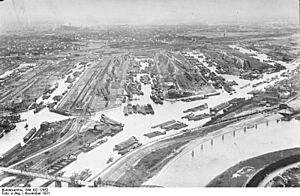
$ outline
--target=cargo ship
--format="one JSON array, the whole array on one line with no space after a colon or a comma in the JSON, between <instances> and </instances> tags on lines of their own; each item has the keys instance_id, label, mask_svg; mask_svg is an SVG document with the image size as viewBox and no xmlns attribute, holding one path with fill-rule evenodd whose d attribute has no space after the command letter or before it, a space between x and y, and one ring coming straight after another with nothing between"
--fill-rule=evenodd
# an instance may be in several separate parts
<instances>
[{"instance_id":1,"label":"cargo ship","mask_svg":"<svg viewBox=\"0 0 300 196\"><path fill-rule=\"evenodd\" d=\"M184 119L186 119L184 118L188 119L193 116L195 115L192 113L190 113L180 118Z\"/></svg>"},{"instance_id":2,"label":"cargo ship","mask_svg":"<svg viewBox=\"0 0 300 196\"><path fill-rule=\"evenodd\" d=\"M92 150L105 143L106 141L107 143L107 138L100 140L95 143L91 145L88 144L80 148L82 151L87 152L91 151Z\"/></svg>"},{"instance_id":3,"label":"cargo ship","mask_svg":"<svg viewBox=\"0 0 300 196\"><path fill-rule=\"evenodd\" d=\"M140 146L142 144L133 136L128 139L114 146L114 151L118 151L118 154L123 155L136 148Z\"/></svg>"},{"instance_id":4,"label":"cargo ship","mask_svg":"<svg viewBox=\"0 0 300 196\"><path fill-rule=\"evenodd\" d=\"M150 95L150 99L155 103L158 104L163 104L163 101L155 95Z\"/></svg>"},{"instance_id":5,"label":"cargo ship","mask_svg":"<svg viewBox=\"0 0 300 196\"><path fill-rule=\"evenodd\" d=\"M183 111L183 113L193 112L200 111L204 110L208 108L208 104L206 102L205 104L197 106L193 108L188 109Z\"/></svg>"},{"instance_id":6,"label":"cargo ship","mask_svg":"<svg viewBox=\"0 0 300 196\"><path fill-rule=\"evenodd\" d=\"M4 127L5 132L7 133L16 128L16 125L12 123L11 122L8 126Z\"/></svg>"},{"instance_id":7,"label":"cargo ship","mask_svg":"<svg viewBox=\"0 0 300 196\"><path fill-rule=\"evenodd\" d=\"M188 118L189 122L190 120L197 121L202 120L208 118L212 116L209 114L207 114L203 113L205 114L195 115L194 115Z\"/></svg>"},{"instance_id":8,"label":"cargo ship","mask_svg":"<svg viewBox=\"0 0 300 196\"><path fill-rule=\"evenodd\" d=\"M2 131L0 127L0 140L3 136L4 138L4 132L2 128Z\"/></svg>"},{"instance_id":9,"label":"cargo ship","mask_svg":"<svg viewBox=\"0 0 300 196\"><path fill-rule=\"evenodd\" d=\"M138 139L137 141L136 137L133 136L128 139L120 143L115 145L113 149L115 151L119 151L138 142Z\"/></svg>"},{"instance_id":10,"label":"cargo ship","mask_svg":"<svg viewBox=\"0 0 300 196\"><path fill-rule=\"evenodd\" d=\"M113 162L113 157L111 157L107 160L106 164L108 164L112 162Z\"/></svg>"},{"instance_id":11,"label":"cargo ship","mask_svg":"<svg viewBox=\"0 0 300 196\"><path fill-rule=\"evenodd\" d=\"M124 127L124 124L123 124L111 119L105 115L103 114L102 113L100 121L104 123L106 123L110 124L114 126L119 126Z\"/></svg>"},{"instance_id":12,"label":"cargo ship","mask_svg":"<svg viewBox=\"0 0 300 196\"><path fill-rule=\"evenodd\" d=\"M177 121L175 120L169 120L169 121L156 125L152 126L151 129L156 129L154 128L161 127L167 125L173 124Z\"/></svg>"},{"instance_id":13,"label":"cargo ship","mask_svg":"<svg viewBox=\"0 0 300 196\"><path fill-rule=\"evenodd\" d=\"M132 104L128 104L127 106L128 112L128 114L132 114L133 112L133 108Z\"/></svg>"},{"instance_id":14,"label":"cargo ship","mask_svg":"<svg viewBox=\"0 0 300 196\"><path fill-rule=\"evenodd\" d=\"M141 113L141 107L138 103L137 106L137 113Z\"/></svg>"},{"instance_id":15,"label":"cargo ship","mask_svg":"<svg viewBox=\"0 0 300 196\"><path fill-rule=\"evenodd\" d=\"M11 123L7 120L1 120L0 123L0 129L4 130L6 133L9 132L15 128L17 126L15 124Z\"/></svg>"},{"instance_id":16,"label":"cargo ship","mask_svg":"<svg viewBox=\"0 0 300 196\"><path fill-rule=\"evenodd\" d=\"M54 108L50 108L49 111L55 113L66 116L71 116L71 114L69 112L55 109Z\"/></svg>"},{"instance_id":17,"label":"cargo ship","mask_svg":"<svg viewBox=\"0 0 300 196\"><path fill-rule=\"evenodd\" d=\"M216 113L227 108L231 106L231 105L233 105L228 102L223 102L225 103L222 103L210 109L211 114L213 112L215 112Z\"/></svg>"},{"instance_id":18,"label":"cargo ship","mask_svg":"<svg viewBox=\"0 0 300 196\"><path fill-rule=\"evenodd\" d=\"M8 114L6 114L0 115L1 120L2 119L10 121L8 122L16 123L21 121L20 118L21 118L20 114L10 113Z\"/></svg>"},{"instance_id":19,"label":"cargo ship","mask_svg":"<svg viewBox=\"0 0 300 196\"><path fill-rule=\"evenodd\" d=\"M188 125L184 123L177 121L176 123L169 126L162 128L165 129L167 131L174 130L172 129L176 130L180 130L179 129L187 127Z\"/></svg>"},{"instance_id":20,"label":"cargo ship","mask_svg":"<svg viewBox=\"0 0 300 196\"><path fill-rule=\"evenodd\" d=\"M125 103L126 101L126 96L124 96L122 100L122 103Z\"/></svg>"},{"instance_id":21,"label":"cargo ship","mask_svg":"<svg viewBox=\"0 0 300 196\"><path fill-rule=\"evenodd\" d=\"M132 150L142 145L141 143L136 143L126 148L119 151L118 150L118 154L122 155L126 154Z\"/></svg>"},{"instance_id":22,"label":"cargo ship","mask_svg":"<svg viewBox=\"0 0 300 196\"><path fill-rule=\"evenodd\" d=\"M43 100L45 100L51 97L51 95L44 94L42 97Z\"/></svg>"},{"instance_id":23,"label":"cargo ship","mask_svg":"<svg viewBox=\"0 0 300 196\"><path fill-rule=\"evenodd\" d=\"M253 89L254 88L260 85L264 84L264 81L260 82L257 83L252 85Z\"/></svg>"},{"instance_id":24,"label":"cargo ship","mask_svg":"<svg viewBox=\"0 0 300 196\"><path fill-rule=\"evenodd\" d=\"M68 92L68 90L64 91L62 94L63 96L67 94Z\"/></svg>"},{"instance_id":25,"label":"cargo ship","mask_svg":"<svg viewBox=\"0 0 300 196\"><path fill-rule=\"evenodd\" d=\"M23 138L23 142L25 143L29 141L33 136L36 132L36 128L35 127L31 129Z\"/></svg>"},{"instance_id":26,"label":"cargo ship","mask_svg":"<svg viewBox=\"0 0 300 196\"><path fill-rule=\"evenodd\" d=\"M167 134L166 133L166 131L161 131L163 132L158 131L154 131L149 133L147 133L143 135L149 138L157 137L158 136Z\"/></svg>"},{"instance_id":27,"label":"cargo ship","mask_svg":"<svg viewBox=\"0 0 300 196\"><path fill-rule=\"evenodd\" d=\"M83 171L79 174L78 179L84 181L89 178L92 174L92 172L88 169L87 169Z\"/></svg>"},{"instance_id":28,"label":"cargo ship","mask_svg":"<svg viewBox=\"0 0 300 196\"><path fill-rule=\"evenodd\" d=\"M73 85L73 83L70 83L67 87L67 89L71 89Z\"/></svg>"},{"instance_id":29,"label":"cargo ship","mask_svg":"<svg viewBox=\"0 0 300 196\"><path fill-rule=\"evenodd\" d=\"M240 89L243 89L250 86L252 84L249 83L245 85L240 87Z\"/></svg>"},{"instance_id":30,"label":"cargo ship","mask_svg":"<svg viewBox=\"0 0 300 196\"><path fill-rule=\"evenodd\" d=\"M36 106L38 107L34 109L34 113L38 113L39 112L46 107L46 105L42 105L40 106Z\"/></svg>"},{"instance_id":31,"label":"cargo ship","mask_svg":"<svg viewBox=\"0 0 300 196\"><path fill-rule=\"evenodd\" d=\"M127 104L129 105L125 106L124 105L123 111L125 116L135 113L146 115L149 114L154 114L154 111L152 106L150 105L152 104L142 105L136 104L138 105Z\"/></svg>"},{"instance_id":32,"label":"cargo ship","mask_svg":"<svg viewBox=\"0 0 300 196\"><path fill-rule=\"evenodd\" d=\"M54 85L54 88L58 88L59 84L57 81Z\"/></svg>"},{"instance_id":33,"label":"cargo ship","mask_svg":"<svg viewBox=\"0 0 300 196\"><path fill-rule=\"evenodd\" d=\"M201 96L188 98L181 99L181 101L188 102L196 101L201 100L207 99L208 97L204 95L205 96Z\"/></svg>"},{"instance_id":34,"label":"cargo ship","mask_svg":"<svg viewBox=\"0 0 300 196\"><path fill-rule=\"evenodd\" d=\"M144 115L146 115L146 110L144 106L141 106L141 113Z\"/></svg>"},{"instance_id":35,"label":"cargo ship","mask_svg":"<svg viewBox=\"0 0 300 196\"><path fill-rule=\"evenodd\" d=\"M217 96L221 94L220 92L213 92L215 93L206 94L205 97Z\"/></svg>"},{"instance_id":36,"label":"cargo ship","mask_svg":"<svg viewBox=\"0 0 300 196\"><path fill-rule=\"evenodd\" d=\"M171 120L166 122L150 127L153 129L159 127L161 127L173 124L177 121L174 120Z\"/></svg>"},{"instance_id":37,"label":"cargo ship","mask_svg":"<svg viewBox=\"0 0 300 196\"><path fill-rule=\"evenodd\" d=\"M147 104L147 109L148 109L150 114L154 115L154 110L151 104Z\"/></svg>"},{"instance_id":38,"label":"cargo ship","mask_svg":"<svg viewBox=\"0 0 300 196\"><path fill-rule=\"evenodd\" d=\"M125 116L128 116L128 111L127 106L124 106L124 107L123 111Z\"/></svg>"},{"instance_id":39,"label":"cargo ship","mask_svg":"<svg viewBox=\"0 0 300 196\"><path fill-rule=\"evenodd\" d=\"M133 113L137 113L137 106L135 105L131 106L133 107Z\"/></svg>"},{"instance_id":40,"label":"cargo ship","mask_svg":"<svg viewBox=\"0 0 300 196\"><path fill-rule=\"evenodd\" d=\"M123 127L119 126L118 127L114 127L109 130L111 131L107 133L107 135L113 137L114 136L123 130Z\"/></svg>"}]
</instances>

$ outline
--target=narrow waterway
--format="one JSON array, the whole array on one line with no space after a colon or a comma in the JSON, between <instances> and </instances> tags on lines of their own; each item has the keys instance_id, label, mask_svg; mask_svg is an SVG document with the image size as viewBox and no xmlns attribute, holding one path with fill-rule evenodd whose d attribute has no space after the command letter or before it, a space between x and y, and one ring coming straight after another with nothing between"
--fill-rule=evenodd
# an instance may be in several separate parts
<instances>
[{"instance_id":1,"label":"narrow waterway","mask_svg":"<svg viewBox=\"0 0 300 196\"><path fill-rule=\"evenodd\" d=\"M29 68L32 68L36 66L36 64L34 63L23 63L21 64L15 68L11 70L9 70L0 75L0 79L6 78L7 77L15 73L17 73L21 75L25 73L31 69Z\"/></svg>"},{"instance_id":2,"label":"narrow waterway","mask_svg":"<svg viewBox=\"0 0 300 196\"><path fill-rule=\"evenodd\" d=\"M23 142L23 137L29 132L31 128L35 127L38 129L40 128L40 124L44 122L54 122L64 120L70 118L70 117L63 116L55 113L50 112L48 108L44 108L44 109L40 111L41 112L35 114L32 110L19 114L21 115L21 119L25 119L26 121L18 123L16 123L16 128L12 130L8 133L5 133L4 137L0 139L0 155L1 155L7 151L15 145ZM24 129L26 124L28 124L28 129Z\"/></svg>"},{"instance_id":3,"label":"narrow waterway","mask_svg":"<svg viewBox=\"0 0 300 196\"><path fill-rule=\"evenodd\" d=\"M50 112L48 108L46 107L39 112L34 114L33 110L21 113L21 120L27 120L16 124L16 128L8 133L5 133L4 137L0 139L0 155L4 153L17 144L23 142L23 138L31 129L35 127L35 128L39 129L41 123L46 122L52 122L64 120L73 117L68 117L64 116L54 113ZM75 71L81 71L81 74L77 77L73 83L77 82L80 76L84 73L85 67L79 63L75 63L74 67L67 76L53 83L51 88L55 88L54 87L57 82L57 86L49 98L44 100L42 98L42 96L37 99L36 103L44 102L45 105L54 102L53 97L59 95L63 95L61 94L69 89L67 88L69 84L65 82L67 77L72 75ZM15 70L30 66L31 67L36 65L34 64L21 64L18 68L14 69ZM8 76L14 70L11 70L4 73L1 77ZM25 129L25 124L29 125L27 129Z\"/></svg>"}]
</instances>

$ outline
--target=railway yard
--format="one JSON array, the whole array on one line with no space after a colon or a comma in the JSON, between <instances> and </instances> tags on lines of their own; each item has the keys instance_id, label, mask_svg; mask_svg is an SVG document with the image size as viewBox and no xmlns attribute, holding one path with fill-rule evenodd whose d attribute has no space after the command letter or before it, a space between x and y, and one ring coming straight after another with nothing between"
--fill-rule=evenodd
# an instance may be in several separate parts
<instances>
[{"instance_id":1,"label":"railway yard","mask_svg":"<svg viewBox=\"0 0 300 196\"><path fill-rule=\"evenodd\" d=\"M150 32L142 28L136 31L127 27L114 27L109 30L79 29L75 28L70 32L69 28L63 27L51 31L52 39L44 31L12 36L6 35L1 38L0 89L0 140L5 148L1 152L0 167L35 173L68 178L86 182L91 186L101 186L101 180L117 182L131 186L140 186L155 175L171 160L183 151L188 144L198 138L204 138L212 132L225 128L235 122L245 121L257 116L278 114L287 122L299 114L300 108L298 97L300 87L299 66L294 49L285 37L295 34L295 29L285 28L279 29L280 33L270 34L267 27L258 30L247 27L247 34L239 35L239 27L229 27L233 35L224 36L212 27L204 33L196 27L174 29L170 27L163 29L154 26ZM39 186L62 185L50 179L39 182L34 176L22 175L6 172L0 172L1 187L22 186ZM43 116L48 121L40 121L38 116ZM282 183L282 179L277 179L276 184ZM51 119L50 114L56 114L55 118ZM20 43L13 42L15 36ZM5 140L9 140L9 145L5 146ZM16 133L18 139L12 139ZM290 170L284 175L291 175ZM287 44L281 46L282 41Z\"/></svg>"}]
</instances>

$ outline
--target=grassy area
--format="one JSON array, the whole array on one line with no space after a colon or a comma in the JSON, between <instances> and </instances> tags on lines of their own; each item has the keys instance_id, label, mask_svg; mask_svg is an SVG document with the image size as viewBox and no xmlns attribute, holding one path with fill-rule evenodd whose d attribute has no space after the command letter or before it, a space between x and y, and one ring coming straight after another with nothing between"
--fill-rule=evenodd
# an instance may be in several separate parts
<instances>
[{"instance_id":1,"label":"grassy area","mask_svg":"<svg viewBox=\"0 0 300 196\"><path fill-rule=\"evenodd\" d=\"M170 145L164 148L159 149L148 154L144 157L132 168L125 173L118 181L118 182L126 184L129 186L139 186L148 179L154 176L159 171L174 157L179 153L181 152L181 150L177 150L181 147L187 143L188 142L178 142L178 143Z\"/></svg>"},{"instance_id":2,"label":"grassy area","mask_svg":"<svg viewBox=\"0 0 300 196\"><path fill-rule=\"evenodd\" d=\"M269 165L270 164L278 161L285 158L296 155L300 155L300 148L294 148L292 149L288 149L269 153L259 156L243 161L228 169L224 172L212 180L207 186L208 187L242 187L249 178L255 173L259 170Z\"/></svg>"}]
</instances>

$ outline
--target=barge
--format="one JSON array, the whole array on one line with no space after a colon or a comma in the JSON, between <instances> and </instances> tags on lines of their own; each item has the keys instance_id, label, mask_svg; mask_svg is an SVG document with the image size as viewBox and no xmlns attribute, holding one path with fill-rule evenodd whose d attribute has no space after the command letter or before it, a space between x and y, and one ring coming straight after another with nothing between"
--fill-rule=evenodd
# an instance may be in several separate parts
<instances>
[{"instance_id":1,"label":"barge","mask_svg":"<svg viewBox=\"0 0 300 196\"><path fill-rule=\"evenodd\" d=\"M200 111L204 110L208 108L208 104L206 102L205 104L197 106L193 108L188 109L183 111L183 113L193 112Z\"/></svg>"},{"instance_id":2,"label":"barge","mask_svg":"<svg viewBox=\"0 0 300 196\"><path fill-rule=\"evenodd\" d=\"M25 143L29 141L33 136L36 132L36 128L35 127L31 129L23 138L23 142Z\"/></svg>"}]
</instances>

